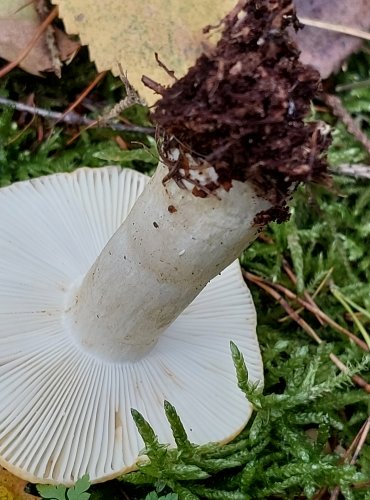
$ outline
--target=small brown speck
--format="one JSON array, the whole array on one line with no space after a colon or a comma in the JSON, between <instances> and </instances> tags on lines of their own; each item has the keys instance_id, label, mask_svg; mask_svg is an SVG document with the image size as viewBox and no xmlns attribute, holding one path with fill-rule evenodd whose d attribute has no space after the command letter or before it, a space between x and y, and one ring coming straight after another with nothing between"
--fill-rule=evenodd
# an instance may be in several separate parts
<instances>
[{"instance_id":1,"label":"small brown speck","mask_svg":"<svg viewBox=\"0 0 370 500\"><path fill-rule=\"evenodd\" d=\"M169 205L168 208L169 213L173 213L177 212L177 210L173 205Z\"/></svg>"}]
</instances>

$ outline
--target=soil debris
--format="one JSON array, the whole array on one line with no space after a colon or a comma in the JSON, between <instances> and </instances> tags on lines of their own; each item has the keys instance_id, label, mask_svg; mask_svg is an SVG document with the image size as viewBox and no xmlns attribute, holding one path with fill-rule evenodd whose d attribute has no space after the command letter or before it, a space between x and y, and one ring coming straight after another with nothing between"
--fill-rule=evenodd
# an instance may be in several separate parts
<instances>
[{"instance_id":1,"label":"soil debris","mask_svg":"<svg viewBox=\"0 0 370 500\"><path fill-rule=\"evenodd\" d=\"M221 186L226 190L230 189L233 180L252 181L260 194L268 199L275 205L283 206L287 197L298 181L323 181L326 177L326 163L324 153L331 139L318 122L304 122L310 110L311 101L320 89L320 79L317 71L299 62L299 50L289 34L288 26L299 27L291 0L241 0L230 14L222 20L220 27L207 29L222 29L222 36L216 47L199 57L195 64L186 75L171 86L161 91L162 97L157 103L152 116L158 127L158 137L161 137L160 150L162 158L169 168L166 180L172 177L180 186L184 186L184 179L191 180L190 171L213 166L218 178L205 186L197 184L193 191L195 195L207 196ZM180 151L178 158L172 154L176 150Z\"/></svg>"}]
</instances>

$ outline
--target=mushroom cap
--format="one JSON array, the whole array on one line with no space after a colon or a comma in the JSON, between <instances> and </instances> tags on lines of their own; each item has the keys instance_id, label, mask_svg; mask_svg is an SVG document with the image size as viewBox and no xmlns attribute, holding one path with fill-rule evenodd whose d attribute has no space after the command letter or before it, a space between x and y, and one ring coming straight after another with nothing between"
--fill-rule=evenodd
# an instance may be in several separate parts
<instances>
[{"instance_id":1,"label":"mushroom cap","mask_svg":"<svg viewBox=\"0 0 370 500\"><path fill-rule=\"evenodd\" d=\"M133 469L143 445L129 411L134 407L151 423L161 442L175 444L162 407L165 399L176 407L191 441L197 443L229 441L241 431L250 416L252 408L238 387L229 347L230 340L234 341L244 355L251 382L263 381L263 370L256 333L256 317L252 297L242 278L239 263L235 262L211 281L192 303L163 334L151 352L137 362L107 362L81 350L74 338L70 323L64 319L70 291L85 275L107 242L127 215L146 183L147 177L133 170L107 167L99 169L80 169L71 174L57 174L14 184L0 191L0 464L18 476L33 482L70 485L87 472L92 482L105 481Z\"/></svg>"}]
</instances>

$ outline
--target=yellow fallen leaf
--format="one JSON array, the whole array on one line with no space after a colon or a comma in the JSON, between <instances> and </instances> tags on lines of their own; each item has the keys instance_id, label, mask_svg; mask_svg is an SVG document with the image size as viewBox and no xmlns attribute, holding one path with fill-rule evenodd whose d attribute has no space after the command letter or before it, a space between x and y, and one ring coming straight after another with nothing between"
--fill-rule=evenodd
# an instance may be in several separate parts
<instances>
[{"instance_id":1,"label":"yellow fallen leaf","mask_svg":"<svg viewBox=\"0 0 370 500\"><path fill-rule=\"evenodd\" d=\"M89 45L90 56L95 62L99 71L112 70L114 74L119 75L119 62L127 73L129 81L151 105L159 97L140 83L143 74L162 84L168 84L171 80L164 70L159 67L154 55L156 51L161 61L179 77L183 76L202 50L202 43L207 43L208 38L202 35L202 28L207 25L216 25L219 21L235 5L235 0L151 0L146 2L134 0L53 0L59 7L60 15L63 19L68 33L80 34L81 43Z\"/></svg>"},{"instance_id":2,"label":"yellow fallen leaf","mask_svg":"<svg viewBox=\"0 0 370 500\"><path fill-rule=\"evenodd\" d=\"M24 489L27 483L27 482L20 479L1 467L0 468L0 500L36 500L38 497L25 493Z\"/></svg>"},{"instance_id":3,"label":"yellow fallen leaf","mask_svg":"<svg viewBox=\"0 0 370 500\"><path fill-rule=\"evenodd\" d=\"M40 20L32 2L25 0L0 0L0 57L8 61L14 61L26 46L27 47L40 24ZM52 69L52 61L45 42L45 38L41 37L29 54L19 65L29 73L38 75L40 72L47 71ZM60 59L65 60L79 48L77 43L68 39L68 37L61 31L57 29L56 36Z\"/></svg>"},{"instance_id":4,"label":"yellow fallen leaf","mask_svg":"<svg viewBox=\"0 0 370 500\"><path fill-rule=\"evenodd\" d=\"M2 486L0 486L0 500L14 500L14 498L12 494L6 487Z\"/></svg>"}]
</instances>

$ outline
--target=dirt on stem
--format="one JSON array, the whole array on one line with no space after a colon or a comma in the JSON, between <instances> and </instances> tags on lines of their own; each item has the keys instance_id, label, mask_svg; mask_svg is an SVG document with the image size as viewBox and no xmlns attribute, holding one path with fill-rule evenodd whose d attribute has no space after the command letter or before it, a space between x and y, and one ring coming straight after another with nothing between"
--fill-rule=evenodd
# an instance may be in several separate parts
<instances>
[{"instance_id":1,"label":"dirt on stem","mask_svg":"<svg viewBox=\"0 0 370 500\"><path fill-rule=\"evenodd\" d=\"M152 116L157 125L162 160L169 166L169 173L165 180L172 178L183 188L185 179L193 181L190 170L214 167L217 178L204 185L195 183L193 194L204 197L222 187L228 191L234 180L253 182L259 195L269 200L275 207L263 215L260 223L276 220L281 221L287 218L286 199L299 181L327 182L325 154L330 138L319 122L305 122L311 101L320 89L319 72L299 62L299 52L287 29L290 25L299 28L291 0L241 0L230 14L224 18L219 27L206 27L206 32L218 28L222 33L219 43L200 57L186 75L168 88L156 86L162 97L157 103ZM177 148L180 156L175 161L172 153Z\"/></svg>"}]
</instances>

